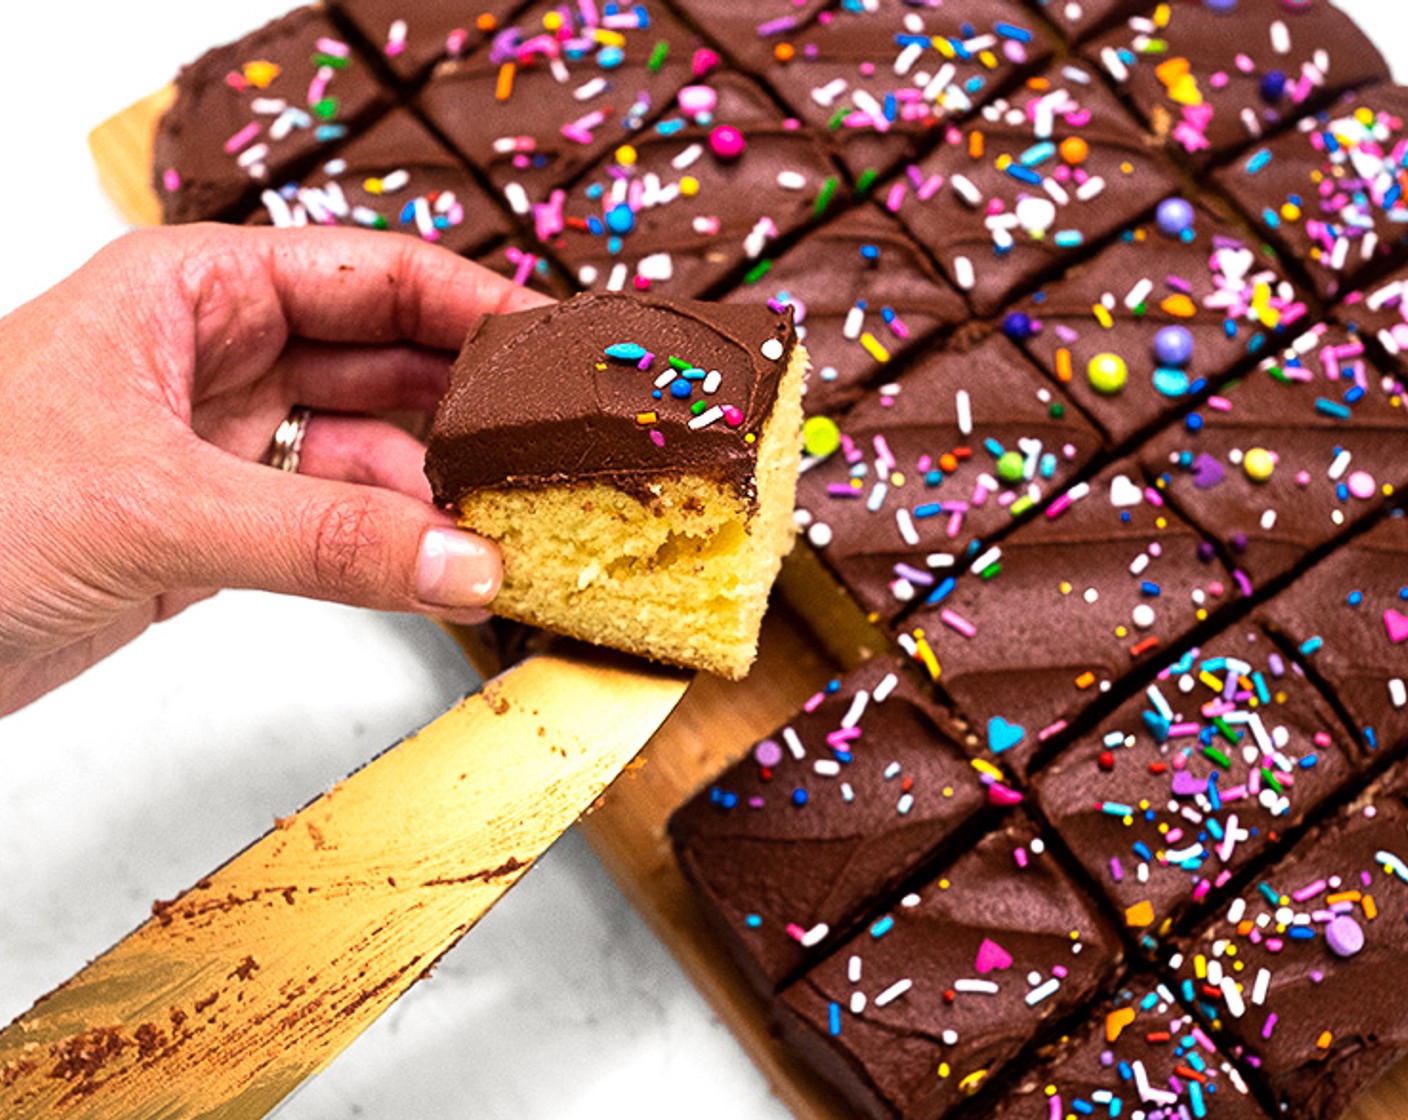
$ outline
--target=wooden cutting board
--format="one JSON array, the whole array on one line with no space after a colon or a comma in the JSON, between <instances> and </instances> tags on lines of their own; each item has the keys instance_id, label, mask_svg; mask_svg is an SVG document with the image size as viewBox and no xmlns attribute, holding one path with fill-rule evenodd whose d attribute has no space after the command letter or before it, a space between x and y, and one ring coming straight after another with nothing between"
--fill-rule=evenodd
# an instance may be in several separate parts
<instances>
[{"instance_id":1,"label":"wooden cutting board","mask_svg":"<svg viewBox=\"0 0 1408 1120\"><path fill-rule=\"evenodd\" d=\"M784 572L784 588L826 639L829 650L786 607L774 607L766 621L758 666L745 682L730 683L701 675L632 769L616 782L579 827L628 899L656 933L767 1078L775 1095L801 1120L846 1120L851 1114L838 1098L777 1044L770 1034L765 1009L720 950L672 855L665 827L671 812L754 744L788 719L815 690L874 645L875 639L852 608L825 589L801 552ZM126 219L136 225L158 224L161 210L149 182L152 141L157 121L172 99L168 86L117 114L90 133L89 143L103 187ZM1404 1061L1362 1098L1344 1120L1405 1120L1408 1116L1408 1061ZM469 635L459 636L473 660L484 653Z\"/></svg>"}]
</instances>

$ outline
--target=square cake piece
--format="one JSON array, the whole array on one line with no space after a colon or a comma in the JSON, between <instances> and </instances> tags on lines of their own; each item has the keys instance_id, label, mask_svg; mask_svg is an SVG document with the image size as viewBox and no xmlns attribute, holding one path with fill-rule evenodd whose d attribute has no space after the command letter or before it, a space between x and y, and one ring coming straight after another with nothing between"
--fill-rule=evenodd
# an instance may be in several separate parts
<instances>
[{"instance_id":1,"label":"square cake piece","mask_svg":"<svg viewBox=\"0 0 1408 1120\"><path fill-rule=\"evenodd\" d=\"M368 47L389 68L399 82L409 86L418 83L435 63L443 59L464 57L501 29L505 21L525 0L327 0L334 17L350 25Z\"/></svg>"},{"instance_id":2,"label":"square cake piece","mask_svg":"<svg viewBox=\"0 0 1408 1120\"><path fill-rule=\"evenodd\" d=\"M1028 2L1059 30L1068 42L1076 43L1103 29L1120 18L1148 9L1148 0L1028 0Z\"/></svg>"},{"instance_id":3,"label":"square cake piece","mask_svg":"<svg viewBox=\"0 0 1408 1120\"><path fill-rule=\"evenodd\" d=\"M337 154L309 174L262 191L259 207L247 222L287 227L314 225L342 225L403 232L441 245L459 254L472 255L512 232L510 221L477 182L469 170L407 111L397 108L339 149Z\"/></svg>"},{"instance_id":4,"label":"square cake piece","mask_svg":"<svg viewBox=\"0 0 1408 1120\"><path fill-rule=\"evenodd\" d=\"M979 775L955 743L947 718L901 660L881 657L824 686L796 716L672 815L669 828L680 866L703 899L730 952L761 991L770 991L808 961L815 961L864 916L868 908L940 852L988 800ZM1018 795L986 774L998 802Z\"/></svg>"},{"instance_id":5,"label":"square cake piece","mask_svg":"<svg viewBox=\"0 0 1408 1120\"><path fill-rule=\"evenodd\" d=\"M1113 443L1124 442L1176 416L1192 400L1262 353L1306 315L1306 307L1281 271L1273 253L1200 203L1174 197L1159 204L1155 219L1127 230L1100 254L1018 303L1003 319L1003 328L1100 426Z\"/></svg>"},{"instance_id":6,"label":"square cake piece","mask_svg":"<svg viewBox=\"0 0 1408 1120\"><path fill-rule=\"evenodd\" d=\"M438 65L418 97L417 105L446 138L520 208L540 200L612 150L629 143L646 123L669 108L681 87L702 75L694 55L695 38L659 0L624 5L564 4L540 0L514 16L511 22L467 57L449 59Z\"/></svg>"},{"instance_id":7,"label":"square cake piece","mask_svg":"<svg viewBox=\"0 0 1408 1120\"><path fill-rule=\"evenodd\" d=\"M532 310L483 318L466 339L429 436L426 469L437 502L453 509L462 525L497 542L503 553L503 587L493 603L496 614L582 639L737 679L751 666L771 584L792 541L792 504L800 449L801 389L808 363L787 309L682 303L620 295L591 295Z\"/></svg>"},{"instance_id":8,"label":"square cake piece","mask_svg":"<svg viewBox=\"0 0 1408 1120\"><path fill-rule=\"evenodd\" d=\"M595 166L571 188L554 192L530 208L537 234L585 290L621 291L629 287L673 298L699 298L761 258L772 244L824 215L842 194L837 170L822 139L782 116L767 93L739 74L723 72L682 90L675 107Z\"/></svg>"},{"instance_id":9,"label":"square cake piece","mask_svg":"<svg viewBox=\"0 0 1408 1120\"><path fill-rule=\"evenodd\" d=\"M1386 84L1342 100L1213 173L1215 184L1235 201L1285 257L1297 263L1322 298L1334 301L1408 256L1408 196L1396 185L1408 159L1408 134L1403 121L1408 109L1408 90Z\"/></svg>"},{"instance_id":10,"label":"square cake piece","mask_svg":"<svg viewBox=\"0 0 1408 1120\"><path fill-rule=\"evenodd\" d=\"M878 197L936 257L979 315L992 315L1008 300L1092 253L1098 242L1134 222L1174 189L1175 182L1146 137L1093 73L1067 63L1028 80L1018 91L990 102L965 124L945 130L942 145L878 191Z\"/></svg>"},{"instance_id":11,"label":"square cake piece","mask_svg":"<svg viewBox=\"0 0 1408 1120\"><path fill-rule=\"evenodd\" d=\"M1148 974L1136 974L1123 982L1113 997L1093 1006L1069 1035L1039 1051L1040 1062L998 1097L983 1115L993 1120L1063 1120L1086 1117L1155 1120L1270 1120L1250 1091L1244 1075L1163 982Z\"/></svg>"},{"instance_id":12,"label":"square cake piece","mask_svg":"<svg viewBox=\"0 0 1408 1120\"><path fill-rule=\"evenodd\" d=\"M1227 156L1313 112L1342 92L1390 80L1389 70L1378 50L1352 19L1327 0L1244 0L1218 4L1184 1L1159 4L1130 18L1126 25L1090 43L1085 52L1101 64L1172 152L1200 167L1221 162Z\"/></svg>"},{"instance_id":13,"label":"square cake piece","mask_svg":"<svg viewBox=\"0 0 1408 1120\"><path fill-rule=\"evenodd\" d=\"M1122 955L1118 938L1060 867L1030 822L1022 820L987 836L925 885L900 899L886 912L782 993L781 1032L802 1058L842 1091L859 1117L938 1120L1002 1071L1041 1035L1044 1026L1072 1014L1115 977Z\"/></svg>"},{"instance_id":14,"label":"square cake piece","mask_svg":"<svg viewBox=\"0 0 1408 1120\"><path fill-rule=\"evenodd\" d=\"M888 621L947 582L981 540L998 533L1060 491L1101 448L1097 432L999 335L978 341L956 336L943 348L925 356L893 385L869 394L835 426L817 418L808 422L807 453L797 495L797 520L821 559L866 611Z\"/></svg>"},{"instance_id":15,"label":"square cake piece","mask_svg":"<svg viewBox=\"0 0 1408 1120\"><path fill-rule=\"evenodd\" d=\"M859 398L866 386L884 376L911 353L933 341L936 334L968 320L967 306L897 223L867 203L820 227L778 258L764 258L746 275L744 283L725 296L725 302L755 302L763 295L794 307L799 338L806 344L814 365L803 402L807 414L835 413Z\"/></svg>"},{"instance_id":16,"label":"square cake piece","mask_svg":"<svg viewBox=\"0 0 1408 1120\"><path fill-rule=\"evenodd\" d=\"M1353 738L1302 671L1257 627L1241 623L1162 667L1156 680L1055 760L1035 781L1036 795L1049 821L1102 890L1131 933L1153 941L1206 916L1228 880L1259 861L1354 777L1360 759Z\"/></svg>"},{"instance_id":17,"label":"square cake piece","mask_svg":"<svg viewBox=\"0 0 1408 1120\"><path fill-rule=\"evenodd\" d=\"M383 92L368 68L319 8L303 6L234 42L212 49L177 74L175 101L158 123L153 152L153 184L167 224L229 217L243 204L252 205L259 190L297 173L361 128L385 105Z\"/></svg>"},{"instance_id":18,"label":"square cake piece","mask_svg":"<svg viewBox=\"0 0 1408 1120\"><path fill-rule=\"evenodd\" d=\"M1168 962L1181 981L1174 990L1229 1039L1241 1045L1283 1116L1300 1120L1338 1120L1359 1093L1408 1052L1408 1034L1400 995L1408 985L1408 795L1402 785L1391 781L1370 791L1329 825L1311 835L1193 935Z\"/></svg>"},{"instance_id":19,"label":"square cake piece","mask_svg":"<svg viewBox=\"0 0 1408 1120\"><path fill-rule=\"evenodd\" d=\"M1408 749L1408 517L1397 511L1380 524L1321 561L1263 607L1260 612L1269 624L1296 644L1313 672L1325 681L1356 724L1368 748L1398 755Z\"/></svg>"},{"instance_id":20,"label":"square cake piece","mask_svg":"<svg viewBox=\"0 0 1408 1120\"><path fill-rule=\"evenodd\" d=\"M1398 269L1389 275L1375 282L1364 290L1350 293L1334 311L1335 319L1378 347L1384 366L1402 383L1408 383L1408 269Z\"/></svg>"},{"instance_id":21,"label":"square cake piece","mask_svg":"<svg viewBox=\"0 0 1408 1120\"><path fill-rule=\"evenodd\" d=\"M1142 452L1142 462L1158 476L1158 485L1187 518L1221 543L1234 566L1259 585L1300 567L1309 551L1324 546L1382 508L1384 501L1408 483L1408 401L1401 383L1383 374L1365 357L1363 341L1340 326L1321 324L1208 401L1179 424L1154 437Z\"/></svg>"},{"instance_id":22,"label":"square cake piece","mask_svg":"<svg viewBox=\"0 0 1408 1120\"><path fill-rule=\"evenodd\" d=\"M694 0L682 7L747 70L777 92L804 121L835 134L848 170L862 183L917 155L936 139L939 125L962 118L1050 56L1053 42L1039 21L1014 0L946 0L941 4L917 4L904 0L832 0L828 3L800 5L790 0Z\"/></svg>"},{"instance_id":23,"label":"square cake piece","mask_svg":"<svg viewBox=\"0 0 1408 1120\"><path fill-rule=\"evenodd\" d=\"M974 725L993 758L1024 774L1050 741L1065 734L1088 709L1113 689L1131 690L1140 675L1151 676L1153 666L1237 593L1232 581L1203 537L1168 508L1157 491L1145 486L1134 464L1126 460L1067 490L1042 514L987 550L961 576L944 580L928 595L924 609L906 620L902 642L926 667L961 715Z\"/></svg>"}]
</instances>

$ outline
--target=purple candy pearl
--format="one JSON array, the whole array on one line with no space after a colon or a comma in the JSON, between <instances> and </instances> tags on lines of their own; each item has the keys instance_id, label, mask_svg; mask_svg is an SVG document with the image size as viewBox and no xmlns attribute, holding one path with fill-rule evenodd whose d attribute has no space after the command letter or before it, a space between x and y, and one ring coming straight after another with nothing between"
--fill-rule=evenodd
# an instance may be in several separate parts
<instances>
[{"instance_id":1,"label":"purple candy pearl","mask_svg":"<svg viewBox=\"0 0 1408 1120\"><path fill-rule=\"evenodd\" d=\"M1169 198L1159 205L1156 219L1159 230L1168 237L1179 238L1187 231L1192 229L1195 218L1195 212L1191 203L1181 198Z\"/></svg>"},{"instance_id":2,"label":"purple candy pearl","mask_svg":"<svg viewBox=\"0 0 1408 1120\"><path fill-rule=\"evenodd\" d=\"M1194 342L1193 337L1187 329L1181 326L1169 326L1161 329L1156 336L1154 346L1155 356L1161 365L1178 369L1184 368L1192 358Z\"/></svg>"},{"instance_id":3,"label":"purple candy pearl","mask_svg":"<svg viewBox=\"0 0 1408 1120\"><path fill-rule=\"evenodd\" d=\"M1341 958L1351 957L1362 951L1365 941L1364 932L1355 919L1347 915L1339 915L1330 921L1325 932L1326 940L1331 951Z\"/></svg>"}]
</instances>

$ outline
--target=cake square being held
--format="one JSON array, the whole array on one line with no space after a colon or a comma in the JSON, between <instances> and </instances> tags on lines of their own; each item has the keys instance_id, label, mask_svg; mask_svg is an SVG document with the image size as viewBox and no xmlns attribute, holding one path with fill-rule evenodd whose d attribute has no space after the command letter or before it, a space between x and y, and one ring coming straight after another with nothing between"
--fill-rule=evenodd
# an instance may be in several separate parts
<instances>
[{"instance_id":1,"label":"cake square being held","mask_svg":"<svg viewBox=\"0 0 1408 1120\"><path fill-rule=\"evenodd\" d=\"M452 508L463 526L497 542L504 553L504 581L493 609L505 617L654 658L739 679L751 665L769 590L792 539L792 504L800 448L801 390L808 362L787 309L679 303L620 295L594 295L524 312L483 318L467 338L429 436L426 469L437 502Z\"/></svg>"}]
</instances>

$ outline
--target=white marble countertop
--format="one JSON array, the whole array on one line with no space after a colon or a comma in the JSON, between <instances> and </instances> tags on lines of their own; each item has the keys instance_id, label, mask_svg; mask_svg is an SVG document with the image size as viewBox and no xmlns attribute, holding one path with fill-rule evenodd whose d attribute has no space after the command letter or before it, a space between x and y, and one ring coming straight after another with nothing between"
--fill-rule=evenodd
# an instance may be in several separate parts
<instances>
[{"instance_id":1,"label":"white marble countertop","mask_svg":"<svg viewBox=\"0 0 1408 1120\"><path fill-rule=\"evenodd\" d=\"M0 723L0 1019L3 1024L146 918L153 898L170 897L386 745L434 716L473 683L454 645L428 622L252 593L227 593L156 629L83 677ZM582 840L570 833L437 969L278 1113L283 1118L483 1118L784 1117L757 1072L613 885ZM245 0L221 5L160 0L56 4L17 0L5 12L6 63L0 70L5 170L0 185L0 314L56 282L124 228L99 190L84 139L93 124L166 82L179 64L289 8L289 0ZM1408 70L1408 12L1387 0L1341 0L1393 59L1401 78Z\"/></svg>"}]
</instances>

